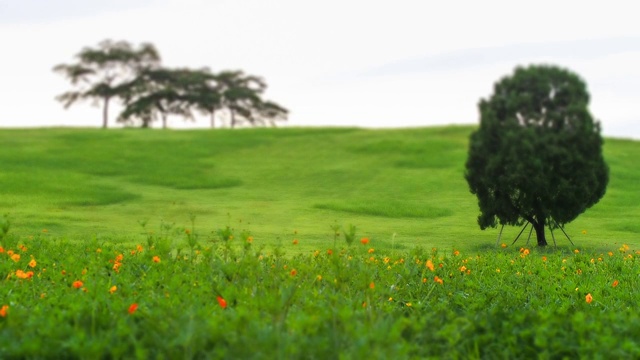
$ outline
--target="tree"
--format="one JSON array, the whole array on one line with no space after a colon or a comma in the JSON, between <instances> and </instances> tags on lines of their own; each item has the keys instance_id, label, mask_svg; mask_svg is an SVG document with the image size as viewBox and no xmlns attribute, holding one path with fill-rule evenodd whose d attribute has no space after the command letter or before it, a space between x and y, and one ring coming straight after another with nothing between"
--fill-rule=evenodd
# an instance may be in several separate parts
<instances>
[{"instance_id":1,"label":"tree","mask_svg":"<svg viewBox=\"0 0 640 360\"><path fill-rule=\"evenodd\" d=\"M126 41L113 42L109 39L99 43L97 48L85 48L76 55L78 62L71 64L62 64L55 66L53 70L66 76L77 90L66 92L56 97L67 108L80 100L93 99L95 103L102 102L103 112L103 120L102 127L106 128L108 124L108 108L111 100L121 96L123 92L122 85L133 78L141 69L160 65L160 56L152 44L145 43L136 48Z\"/></svg>"},{"instance_id":2,"label":"tree","mask_svg":"<svg viewBox=\"0 0 640 360\"><path fill-rule=\"evenodd\" d=\"M266 84L262 78L256 76L248 75L241 71L224 71L214 75L214 84L212 90L218 96L211 99L216 100L211 103L212 125L213 127L213 115L215 110L226 109L230 117L230 126L233 128L244 122L248 123L253 126L270 124L275 126L275 121L286 120L288 110L273 102L263 100L262 95L267 88Z\"/></svg>"},{"instance_id":3,"label":"tree","mask_svg":"<svg viewBox=\"0 0 640 360\"><path fill-rule=\"evenodd\" d=\"M599 123L593 119L588 109L589 96L584 81L568 70L552 66L517 67L512 76L505 77L495 84L493 95L487 100L482 99L479 104L481 117L479 129L471 134L465 177L473 194L477 195L480 211L478 222L481 228L495 227L499 224L520 226L528 222L535 228L538 246L546 246L545 226L549 226L551 230L570 222L601 199L605 192L608 181L608 169L602 154L602 140Z\"/></svg>"},{"instance_id":4,"label":"tree","mask_svg":"<svg viewBox=\"0 0 640 360\"><path fill-rule=\"evenodd\" d=\"M135 118L141 119L143 127L148 127L152 121L156 120L158 114L162 118L163 128L167 128L167 115L172 114L181 115L188 119L193 119L191 109L202 101L201 94L209 92L208 83L212 76L207 70L152 68L144 70L133 80L122 86L125 108L118 118L119 122L128 122Z\"/></svg>"}]
</instances>

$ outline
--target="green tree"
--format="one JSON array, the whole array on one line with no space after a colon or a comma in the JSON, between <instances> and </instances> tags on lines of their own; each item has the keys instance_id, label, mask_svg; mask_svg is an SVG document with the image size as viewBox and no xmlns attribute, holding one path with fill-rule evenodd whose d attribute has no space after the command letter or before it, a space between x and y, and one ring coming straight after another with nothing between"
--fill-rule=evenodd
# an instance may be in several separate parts
<instances>
[{"instance_id":1,"label":"green tree","mask_svg":"<svg viewBox=\"0 0 640 360\"><path fill-rule=\"evenodd\" d=\"M477 195L480 211L478 222L481 228L494 227L498 224L521 226L527 222L531 223L536 232L538 246L546 246L545 225L551 229L562 226L571 221L601 199L605 192L608 181L608 169L602 154L602 140L599 123L593 119L588 109L589 95L582 79L568 70L552 66L517 67L512 76L507 76L495 84L493 95L487 100L481 99L479 106L481 116L479 129L471 135L465 176L472 193Z\"/></svg>"},{"instance_id":2,"label":"green tree","mask_svg":"<svg viewBox=\"0 0 640 360\"><path fill-rule=\"evenodd\" d=\"M60 64L54 67L54 71L62 74L68 78L76 90L63 93L55 98L63 103L65 109L80 100L92 99L96 104L102 101L103 115L102 127L106 128L108 124L108 109L111 100L122 96L123 92L122 85L134 78L141 69L158 66L160 62L160 56L152 44L145 43L136 48L126 41L114 42L106 39L95 48L84 48L76 56L78 62L71 64Z\"/></svg>"},{"instance_id":3,"label":"green tree","mask_svg":"<svg viewBox=\"0 0 640 360\"><path fill-rule=\"evenodd\" d=\"M169 114L179 115L189 119L193 119L192 108L200 104L202 100L202 95L210 92L208 82L213 76L206 70L177 69L157 68L144 69L133 81L122 85L125 107L118 119L119 122L130 122L137 118L142 121L142 127L149 127L151 122L155 121L159 116L162 120L163 128L167 128L167 118Z\"/></svg>"},{"instance_id":4,"label":"green tree","mask_svg":"<svg viewBox=\"0 0 640 360\"><path fill-rule=\"evenodd\" d=\"M275 126L275 121L279 121L286 120L288 112L285 108L273 102L263 100L262 96L267 87L266 83L262 78L252 75L248 75L241 71L224 71L215 75L213 90L218 96L214 109L226 109L229 115L231 129L242 123L247 123L253 126L270 124Z\"/></svg>"}]
</instances>

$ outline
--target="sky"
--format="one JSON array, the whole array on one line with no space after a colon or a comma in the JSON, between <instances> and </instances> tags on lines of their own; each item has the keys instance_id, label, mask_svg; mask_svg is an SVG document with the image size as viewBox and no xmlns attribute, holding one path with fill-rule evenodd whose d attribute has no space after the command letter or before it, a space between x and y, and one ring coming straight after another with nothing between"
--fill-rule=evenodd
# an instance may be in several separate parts
<instances>
[{"instance_id":1,"label":"sky","mask_svg":"<svg viewBox=\"0 0 640 360\"><path fill-rule=\"evenodd\" d=\"M571 69L584 79L591 95L590 111L600 121L605 136L640 139L640 30L633 1L551 0L525 1L491 0L477 1L381 0L90 0L0 0L0 127L65 126L101 126L101 111L89 102L75 105L66 110L55 99L56 95L72 88L65 78L51 71L56 64L74 62L74 57L83 47L96 45L104 39L125 40L135 44L151 42L159 49L164 65L170 67L208 67L214 71L237 69L263 77L269 85L265 97L290 109L288 126L353 126L377 128L425 126L448 124L476 124L480 121L477 106L480 99L490 97L494 82L512 73L517 65L552 64ZM174 116L169 125L175 128L208 126L206 117L189 124ZM111 108L110 125L114 125L119 107Z\"/></svg>"}]
</instances>

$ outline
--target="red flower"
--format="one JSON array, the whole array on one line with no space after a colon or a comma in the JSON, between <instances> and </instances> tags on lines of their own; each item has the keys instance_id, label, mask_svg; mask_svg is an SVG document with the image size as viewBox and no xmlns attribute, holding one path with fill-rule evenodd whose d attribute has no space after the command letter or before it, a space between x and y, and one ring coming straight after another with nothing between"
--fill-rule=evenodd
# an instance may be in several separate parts
<instances>
[{"instance_id":1,"label":"red flower","mask_svg":"<svg viewBox=\"0 0 640 360\"><path fill-rule=\"evenodd\" d=\"M132 303L128 309L128 313L131 314L135 313L135 312L137 309L138 308L138 304L137 303L133 303L133 305Z\"/></svg>"},{"instance_id":2,"label":"red flower","mask_svg":"<svg viewBox=\"0 0 640 360\"><path fill-rule=\"evenodd\" d=\"M227 306L227 303L225 299L220 296L217 296L217 300L221 308L222 307L224 310Z\"/></svg>"},{"instance_id":3,"label":"red flower","mask_svg":"<svg viewBox=\"0 0 640 360\"><path fill-rule=\"evenodd\" d=\"M367 245L368 244L370 240L367 238L365 237L360 240L360 241L363 245Z\"/></svg>"},{"instance_id":4,"label":"red flower","mask_svg":"<svg viewBox=\"0 0 640 360\"><path fill-rule=\"evenodd\" d=\"M81 288L83 286L83 282L78 280L77 280L72 283L72 286L77 289Z\"/></svg>"}]
</instances>

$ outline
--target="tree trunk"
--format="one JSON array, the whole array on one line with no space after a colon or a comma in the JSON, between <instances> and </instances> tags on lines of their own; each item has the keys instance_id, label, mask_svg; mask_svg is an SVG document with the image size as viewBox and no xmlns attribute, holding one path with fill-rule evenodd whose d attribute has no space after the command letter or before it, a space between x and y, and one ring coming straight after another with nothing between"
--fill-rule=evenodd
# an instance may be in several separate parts
<instances>
[{"instance_id":1,"label":"tree trunk","mask_svg":"<svg viewBox=\"0 0 640 360\"><path fill-rule=\"evenodd\" d=\"M231 126L232 130L235 126L236 122L234 112L231 108L230 110Z\"/></svg>"},{"instance_id":2,"label":"tree trunk","mask_svg":"<svg viewBox=\"0 0 640 360\"><path fill-rule=\"evenodd\" d=\"M211 109L211 119L210 117L211 128L215 128L215 109Z\"/></svg>"},{"instance_id":3,"label":"tree trunk","mask_svg":"<svg viewBox=\"0 0 640 360\"><path fill-rule=\"evenodd\" d=\"M167 129L167 116L164 112L162 115L162 120L163 126L162 124L163 129Z\"/></svg>"},{"instance_id":4,"label":"tree trunk","mask_svg":"<svg viewBox=\"0 0 640 360\"><path fill-rule=\"evenodd\" d=\"M532 226L533 226L536 232L537 242L539 247L543 247L548 245L545 236L545 226L544 221L537 220L534 222L532 222Z\"/></svg>"},{"instance_id":5,"label":"tree trunk","mask_svg":"<svg viewBox=\"0 0 640 360\"><path fill-rule=\"evenodd\" d=\"M102 128L105 129L107 128L108 124L108 107L110 99L110 97L106 97L104 98L103 111L103 121Z\"/></svg>"}]
</instances>

